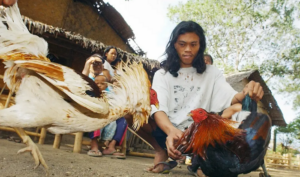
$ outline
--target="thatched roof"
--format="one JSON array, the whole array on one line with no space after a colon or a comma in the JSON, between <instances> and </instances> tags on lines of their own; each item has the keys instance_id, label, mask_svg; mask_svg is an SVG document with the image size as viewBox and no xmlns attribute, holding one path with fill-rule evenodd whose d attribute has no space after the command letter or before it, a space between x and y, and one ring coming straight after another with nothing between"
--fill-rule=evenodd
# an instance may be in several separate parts
<instances>
[{"instance_id":1,"label":"thatched roof","mask_svg":"<svg viewBox=\"0 0 300 177\"><path fill-rule=\"evenodd\" d=\"M76 0L85 3L91 6L94 10L96 12L100 15L104 17L104 18L107 22L123 40L123 41L128 42L128 39L135 40L135 36L132 29L131 28L127 23L120 13L111 5L108 3L103 2L103 0ZM136 44L134 48L137 54L141 55L145 54L143 50Z\"/></svg>"},{"instance_id":2,"label":"thatched roof","mask_svg":"<svg viewBox=\"0 0 300 177\"><path fill-rule=\"evenodd\" d=\"M126 41L130 38L135 38L134 34L131 28L127 23L120 13L112 6L108 3L104 3L103 0L78 0L76 1L82 2L91 6L100 16L101 14L112 27L120 36L124 41Z\"/></svg>"},{"instance_id":3,"label":"thatched roof","mask_svg":"<svg viewBox=\"0 0 300 177\"><path fill-rule=\"evenodd\" d=\"M241 82L241 81L246 78L250 81L252 80L256 82L259 82L263 88L264 94L263 98L261 101L265 107L265 108L268 112L268 113L272 120L273 125L283 126L287 126L280 108L277 103L277 102L272 94L271 90L268 87L257 70L251 70L253 71L242 72L227 76L226 79L229 84L236 90L238 91L242 91L243 87L244 86L237 83Z\"/></svg>"},{"instance_id":4,"label":"thatched roof","mask_svg":"<svg viewBox=\"0 0 300 177\"><path fill-rule=\"evenodd\" d=\"M23 16L22 15L23 20L29 31L33 34L35 34L43 37L47 39L52 38L59 39L65 42L65 43L69 43L73 45L79 46L88 50L90 50L90 53L96 52L102 54L103 54L105 49L107 46L101 42L88 38L85 37L79 34L76 34L70 31L66 31L65 29L60 28L45 24L41 22L35 21L27 17ZM148 72L152 71L154 69L159 68L159 63L157 60L153 60L141 57L137 55L132 54L122 50L122 49L118 48L118 50L119 58L124 61L130 60L131 61L141 61Z\"/></svg>"}]
</instances>

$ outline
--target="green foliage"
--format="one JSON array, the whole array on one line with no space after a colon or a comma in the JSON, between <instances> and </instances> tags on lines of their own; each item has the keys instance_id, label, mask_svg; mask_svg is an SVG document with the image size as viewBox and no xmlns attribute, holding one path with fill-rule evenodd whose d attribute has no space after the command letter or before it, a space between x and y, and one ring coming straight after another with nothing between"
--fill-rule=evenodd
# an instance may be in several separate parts
<instances>
[{"instance_id":1,"label":"green foliage","mask_svg":"<svg viewBox=\"0 0 300 177\"><path fill-rule=\"evenodd\" d=\"M289 137L292 137L297 139L300 140L300 117L297 118L290 123L285 127L278 127L274 130L277 131L279 133L284 134Z\"/></svg>"},{"instance_id":2,"label":"green foliage","mask_svg":"<svg viewBox=\"0 0 300 177\"><path fill-rule=\"evenodd\" d=\"M285 148L285 147L281 145L283 144L278 144L276 147L276 152L280 152L283 156L283 154L292 153L294 155L299 154L299 151L296 149L289 148Z\"/></svg>"},{"instance_id":3,"label":"green foliage","mask_svg":"<svg viewBox=\"0 0 300 177\"><path fill-rule=\"evenodd\" d=\"M274 87L282 93L285 93L291 96L293 100L293 104L295 108L300 108L300 29L295 26L296 22L300 23L300 1L296 0L195 0L190 0L184 4L180 3L174 6L169 6L169 11L168 15L171 20L177 22L185 20L192 20L200 24L206 32L207 46L207 52L213 56L217 67L222 68L225 73L250 69L258 69L266 81L273 78L280 80L279 84Z\"/></svg>"}]
</instances>

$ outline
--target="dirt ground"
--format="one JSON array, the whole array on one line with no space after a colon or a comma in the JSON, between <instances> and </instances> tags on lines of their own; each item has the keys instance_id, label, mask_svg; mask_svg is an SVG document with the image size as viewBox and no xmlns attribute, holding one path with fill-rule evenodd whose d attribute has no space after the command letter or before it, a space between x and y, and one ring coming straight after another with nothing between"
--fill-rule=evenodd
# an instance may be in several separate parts
<instances>
[{"instance_id":1,"label":"dirt ground","mask_svg":"<svg viewBox=\"0 0 300 177\"><path fill-rule=\"evenodd\" d=\"M100 157L90 157L86 154L86 150L82 150L81 154L72 153L72 148L63 145L60 149L53 149L51 144L47 144L43 145L38 145L50 169L49 172L49 176L62 177L68 176L75 177L119 177L160 177L164 176L185 177L191 177L186 168L186 165L182 165L173 169L169 175L147 173L143 170L150 166L151 166L153 159L140 157L128 156L126 160L112 159L106 156ZM41 166L34 170L33 171L34 163L33 159L29 153L25 153L18 156L16 152L20 149L25 147L25 145L21 143L17 143L4 139L0 139L0 177L39 177L46 176L45 170ZM274 177L300 177L299 171L279 169L269 169L269 173ZM260 171L256 171L246 175L240 175L240 177L258 177Z\"/></svg>"}]
</instances>

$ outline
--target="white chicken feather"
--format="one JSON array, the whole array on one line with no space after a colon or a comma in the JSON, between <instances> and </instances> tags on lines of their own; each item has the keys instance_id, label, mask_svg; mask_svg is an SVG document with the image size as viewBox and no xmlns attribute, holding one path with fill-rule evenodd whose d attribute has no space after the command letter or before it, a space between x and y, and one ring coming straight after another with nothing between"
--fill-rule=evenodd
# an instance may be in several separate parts
<instances>
[{"instance_id":1,"label":"white chicken feather","mask_svg":"<svg viewBox=\"0 0 300 177\"><path fill-rule=\"evenodd\" d=\"M81 132L87 132L102 128L111 122L127 114L133 114L134 128L138 129L143 123L147 123L151 109L150 104L150 82L142 64L134 63L118 65L118 73L121 74L115 77L120 86L114 86L112 92L103 94L102 98L93 98L87 95L86 91L91 89L87 82L79 75L71 69L56 63L52 63L46 58L48 47L45 40L29 33L22 21L17 4L13 6L5 9L0 6L0 56L7 68L4 75L4 81L10 89L16 92L15 101L15 105L0 111L0 125L4 126L24 128L25 127L37 127L44 126L48 127L51 132L58 134L83 131ZM40 161L46 168L48 168L37 148L38 160L35 156L36 163ZM22 135L23 140L26 139L28 145L33 146L31 139L28 136ZM21 128L16 130L23 131Z\"/></svg>"}]
</instances>

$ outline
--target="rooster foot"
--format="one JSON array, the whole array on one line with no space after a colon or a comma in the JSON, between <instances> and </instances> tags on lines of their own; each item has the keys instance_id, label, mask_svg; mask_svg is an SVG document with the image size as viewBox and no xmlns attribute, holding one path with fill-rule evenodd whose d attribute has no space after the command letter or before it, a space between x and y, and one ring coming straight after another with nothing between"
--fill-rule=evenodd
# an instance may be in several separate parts
<instances>
[{"instance_id":1,"label":"rooster foot","mask_svg":"<svg viewBox=\"0 0 300 177\"><path fill-rule=\"evenodd\" d=\"M49 169L39 149L35 143L33 142L29 136L26 136L23 140L23 141L27 146L28 147L19 150L18 153L18 154L26 152L31 152L31 154L33 157L35 161L36 166L33 168L36 169L41 163L45 169L45 170L48 175L48 169Z\"/></svg>"}]
</instances>

